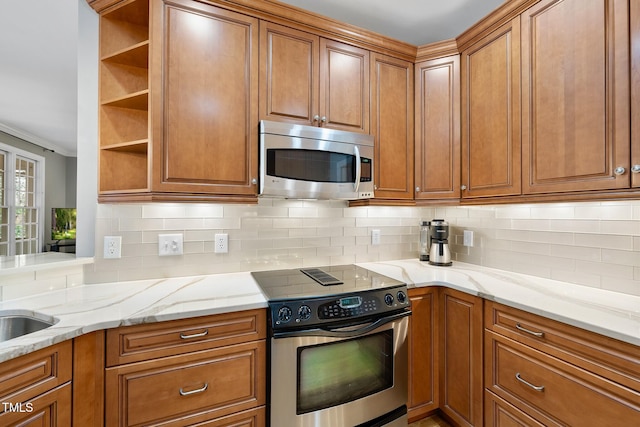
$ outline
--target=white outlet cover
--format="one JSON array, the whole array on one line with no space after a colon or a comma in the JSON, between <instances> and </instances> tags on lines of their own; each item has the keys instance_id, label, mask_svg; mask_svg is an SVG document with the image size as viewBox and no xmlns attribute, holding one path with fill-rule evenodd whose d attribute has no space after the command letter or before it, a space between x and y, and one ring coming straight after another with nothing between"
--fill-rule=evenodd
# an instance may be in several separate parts
<instances>
[{"instance_id":1,"label":"white outlet cover","mask_svg":"<svg viewBox=\"0 0 640 427\"><path fill-rule=\"evenodd\" d=\"M469 247L473 247L474 245L474 232L470 230L464 230L463 233L463 245Z\"/></svg>"},{"instance_id":2,"label":"white outlet cover","mask_svg":"<svg viewBox=\"0 0 640 427\"><path fill-rule=\"evenodd\" d=\"M379 229L374 229L373 231L372 229L371 240L371 244L374 245L380 245L381 237L381 233Z\"/></svg>"},{"instance_id":3,"label":"white outlet cover","mask_svg":"<svg viewBox=\"0 0 640 427\"><path fill-rule=\"evenodd\" d=\"M214 252L217 253L228 253L228 234L224 233L217 233L216 235L215 233L214 244Z\"/></svg>"},{"instance_id":4,"label":"white outlet cover","mask_svg":"<svg viewBox=\"0 0 640 427\"><path fill-rule=\"evenodd\" d=\"M122 236L104 236L104 240L103 257L105 259L117 259L121 258L121 254Z\"/></svg>"},{"instance_id":5,"label":"white outlet cover","mask_svg":"<svg viewBox=\"0 0 640 427\"><path fill-rule=\"evenodd\" d=\"M175 256L183 254L183 234L160 234L158 237L158 256Z\"/></svg>"}]
</instances>

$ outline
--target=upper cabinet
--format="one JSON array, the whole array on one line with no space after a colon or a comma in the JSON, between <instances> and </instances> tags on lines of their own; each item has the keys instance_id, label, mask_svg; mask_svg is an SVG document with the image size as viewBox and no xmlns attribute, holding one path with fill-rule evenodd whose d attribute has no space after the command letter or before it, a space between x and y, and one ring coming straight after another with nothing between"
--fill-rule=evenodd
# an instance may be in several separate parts
<instances>
[{"instance_id":1,"label":"upper cabinet","mask_svg":"<svg viewBox=\"0 0 640 427\"><path fill-rule=\"evenodd\" d=\"M260 96L260 119L283 121L365 133L369 133L369 52L353 46L319 37L313 34L265 21L261 21L260 70L261 91Z\"/></svg>"},{"instance_id":2,"label":"upper cabinet","mask_svg":"<svg viewBox=\"0 0 640 427\"><path fill-rule=\"evenodd\" d=\"M371 57L371 132L375 138L375 167L374 171L375 193L375 199L413 200L414 166L414 149L413 126L414 109L413 96L414 67L412 63L384 55L373 53Z\"/></svg>"},{"instance_id":3,"label":"upper cabinet","mask_svg":"<svg viewBox=\"0 0 640 427\"><path fill-rule=\"evenodd\" d=\"M640 1L634 0L630 2L631 65L631 157L632 187L640 188Z\"/></svg>"},{"instance_id":4,"label":"upper cabinet","mask_svg":"<svg viewBox=\"0 0 640 427\"><path fill-rule=\"evenodd\" d=\"M258 55L259 19L190 0L134 0L119 2L114 6L101 11L100 26L100 118L99 197L101 201L186 200L223 200L244 202L255 200L257 171L258 73Z\"/></svg>"},{"instance_id":5,"label":"upper cabinet","mask_svg":"<svg viewBox=\"0 0 640 427\"><path fill-rule=\"evenodd\" d=\"M520 120L520 18L516 18L483 37L461 53L462 131L462 174L461 185L463 197L518 195L521 191L520 170L520 155L521 145Z\"/></svg>"},{"instance_id":6,"label":"upper cabinet","mask_svg":"<svg viewBox=\"0 0 640 427\"><path fill-rule=\"evenodd\" d=\"M428 200L459 199L460 193L460 63L458 54L453 56L425 61L415 64L415 118L415 200Z\"/></svg>"},{"instance_id":7,"label":"upper cabinet","mask_svg":"<svg viewBox=\"0 0 640 427\"><path fill-rule=\"evenodd\" d=\"M538 193L629 188L630 184L629 41L629 2L625 0L544 0L524 12L521 20L522 54L522 166L523 190L525 194Z\"/></svg>"}]
</instances>

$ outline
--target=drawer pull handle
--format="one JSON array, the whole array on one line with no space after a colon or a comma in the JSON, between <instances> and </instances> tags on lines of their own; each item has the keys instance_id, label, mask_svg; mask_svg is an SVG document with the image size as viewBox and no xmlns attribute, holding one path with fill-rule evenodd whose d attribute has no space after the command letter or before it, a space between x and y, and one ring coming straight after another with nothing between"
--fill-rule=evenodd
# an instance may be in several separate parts
<instances>
[{"instance_id":1,"label":"drawer pull handle","mask_svg":"<svg viewBox=\"0 0 640 427\"><path fill-rule=\"evenodd\" d=\"M189 339L197 338L206 336L207 334L208 336L208 329L206 329L202 332L189 335L186 335L182 333L180 333L180 338L184 340Z\"/></svg>"},{"instance_id":2,"label":"drawer pull handle","mask_svg":"<svg viewBox=\"0 0 640 427\"><path fill-rule=\"evenodd\" d=\"M205 383L203 387L189 391L184 392L183 388L180 388L179 392L181 396L187 396L196 394L201 393L207 390L208 388L208 383Z\"/></svg>"},{"instance_id":3,"label":"drawer pull handle","mask_svg":"<svg viewBox=\"0 0 640 427\"><path fill-rule=\"evenodd\" d=\"M537 337L542 337L544 336L544 332L538 332L530 330L521 326L520 323L516 323L516 329L527 333L533 335Z\"/></svg>"},{"instance_id":4,"label":"drawer pull handle","mask_svg":"<svg viewBox=\"0 0 640 427\"><path fill-rule=\"evenodd\" d=\"M530 383L522 378L519 372L515 374L515 376L517 380L528 386L533 389L537 391L542 392L543 391L545 387L543 386L536 386Z\"/></svg>"}]
</instances>

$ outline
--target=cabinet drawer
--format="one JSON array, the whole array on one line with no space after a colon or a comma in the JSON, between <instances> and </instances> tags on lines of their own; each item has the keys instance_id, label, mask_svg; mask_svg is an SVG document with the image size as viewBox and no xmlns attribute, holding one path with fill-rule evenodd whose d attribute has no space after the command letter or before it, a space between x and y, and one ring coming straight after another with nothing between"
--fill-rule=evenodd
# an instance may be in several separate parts
<instances>
[{"instance_id":1,"label":"cabinet drawer","mask_svg":"<svg viewBox=\"0 0 640 427\"><path fill-rule=\"evenodd\" d=\"M640 393L614 383L596 375L509 339L488 331L485 335L485 350L487 360L485 378L487 388L545 425L559 424L576 426L597 425L634 425L640 417Z\"/></svg>"},{"instance_id":2,"label":"cabinet drawer","mask_svg":"<svg viewBox=\"0 0 640 427\"><path fill-rule=\"evenodd\" d=\"M485 391L485 398L484 403L485 427L547 427L537 421L502 399L488 391ZM553 427L558 426L554 423Z\"/></svg>"},{"instance_id":3,"label":"cabinet drawer","mask_svg":"<svg viewBox=\"0 0 640 427\"><path fill-rule=\"evenodd\" d=\"M19 406L8 410L0 414L0 425L5 426L10 426L71 427L71 392L72 388L71 383L67 384L43 394L31 400L24 402Z\"/></svg>"},{"instance_id":4,"label":"cabinet drawer","mask_svg":"<svg viewBox=\"0 0 640 427\"><path fill-rule=\"evenodd\" d=\"M264 406L245 411L206 422L198 424L198 427L265 427L266 423L266 411Z\"/></svg>"},{"instance_id":5,"label":"cabinet drawer","mask_svg":"<svg viewBox=\"0 0 640 427\"><path fill-rule=\"evenodd\" d=\"M222 314L198 318L130 326L107 330L107 366L112 366L167 356L214 348L242 342L264 339L266 335L266 310L261 309Z\"/></svg>"},{"instance_id":6,"label":"cabinet drawer","mask_svg":"<svg viewBox=\"0 0 640 427\"><path fill-rule=\"evenodd\" d=\"M640 350L636 346L526 312L499 304L487 301L485 312L485 327L493 331L552 355L640 392Z\"/></svg>"},{"instance_id":7,"label":"cabinet drawer","mask_svg":"<svg viewBox=\"0 0 640 427\"><path fill-rule=\"evenodd\" d=\"M0 402L18 403L26 401L71 380L72 372L72 342L69 340L8 361L0 364ZM0 414L5 410L0 406Z\"/></svg>"},{"instance_id":8,"label":"cabinet drawer","mask_svg":"<svg viewBox=\"0 0 640 427\"><path fill-rule=\"evenodd\" d=\"M236 345L106 369L106 426L167 426L191 424L210 420L236 412L264 405L266 392L265 376L266 368L266 345L264 340Z\"/></svg>"}]
</instances>

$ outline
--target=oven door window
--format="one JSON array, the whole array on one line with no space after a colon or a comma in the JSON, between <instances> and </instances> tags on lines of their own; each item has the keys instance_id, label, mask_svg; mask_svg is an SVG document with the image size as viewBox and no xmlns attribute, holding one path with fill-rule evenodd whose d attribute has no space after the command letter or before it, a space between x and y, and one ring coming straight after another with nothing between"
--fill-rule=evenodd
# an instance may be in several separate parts
<instances>
[{"instance_id":1,"label":"oven door window","mask_svg":"<svg viewBox=\"0 0 640 427\"><path fill-rule=\"evenodd\" d=\"M297 393L297 415L347 403L389 388L393 386L393 330L387 330L382 332L361 337L324 344L298 348L297 367L298 376Z\"/></svg>"},{"instance_id":2,"label":"oven door window","mask_svg":"<svg viewBox=\"0 0 640 427\"><path fill-rule=\"evenodd\" d=\"M267 175L277 177L295 180L332 183L355 183L356 171L356 156L348 154L316 150L294 149L268 149L266 155ZM361 158L361 181L370 181L371 169L371 159Z\"/></svg>"}]
</instances>

